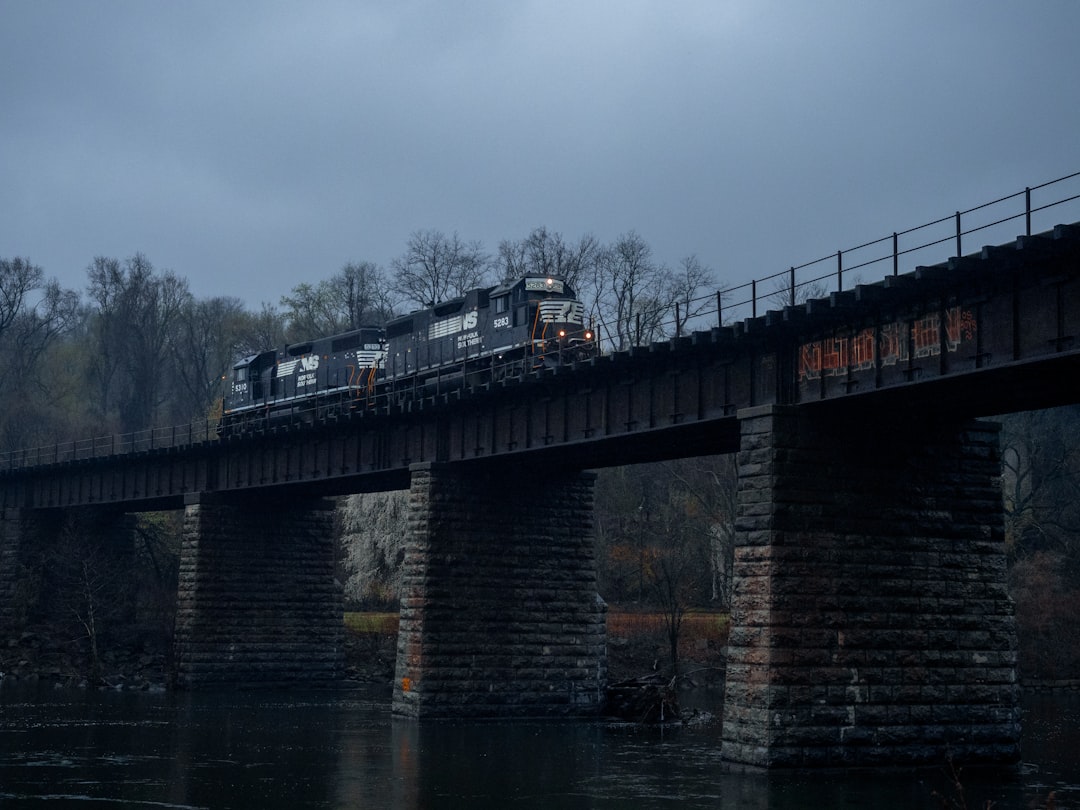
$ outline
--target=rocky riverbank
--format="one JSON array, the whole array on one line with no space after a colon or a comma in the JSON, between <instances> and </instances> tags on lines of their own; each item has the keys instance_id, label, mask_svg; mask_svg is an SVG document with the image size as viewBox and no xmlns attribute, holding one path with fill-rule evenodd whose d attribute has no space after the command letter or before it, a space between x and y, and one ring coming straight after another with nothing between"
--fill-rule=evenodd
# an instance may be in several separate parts
<instances>
[{"instance_id":1,"label":"rocky riverbank","mask_svg":"<svg viewBox=\"0 0 1080 810\"><path fill-rule=\"evenodd\" d=\"M145 639L111 643L95 658L86 639L63 638L43 627L28 629L0 642L0 681L49 684L60 687L147 690L163 690L171 688L171 651L167 639ZM344 647L346 683L392 684L396 651L396 635L383 633L361 634L346 630Z\"/></svg>"},{"instance_id":2,"label":"rocky riverbank","mask_svg":"<svg viewBox=\"0 0 1080 810\"><path fill-rule=\"evenodd\" d=\"M86 639L71 639L59 637L43 628L29 628L0 644L0 679L18 682L45 682L60 687L165 690L170 680L170 659L166 645L162 642L142 640L111 644L95 657Z\"/></svg>"},{"instance_id":3,"label":"rocky riverbank","mask_svg":"<svg viewBox=\"0 0 1080 810\"><path fill-rule=\"evenodd\" d=\"M70 639L36 626L0 642L0 680L49 683L61 687L161 690L171 687L171 650L167 639L130 639L101 646L96 662L86 638ZM346 627L344 638L345 683L392 685L396 656L396 633L381 631L359 632ZM633 680L656 681L660 676L661 649L652 637L628 638L614 635L609 640L609 682L613 684ZM722 683L723 673L716 659L717 650L703 649L702 655L687 660L677 687L682 689L701 687L713 688Z\"/></svg>"}]
</instances>

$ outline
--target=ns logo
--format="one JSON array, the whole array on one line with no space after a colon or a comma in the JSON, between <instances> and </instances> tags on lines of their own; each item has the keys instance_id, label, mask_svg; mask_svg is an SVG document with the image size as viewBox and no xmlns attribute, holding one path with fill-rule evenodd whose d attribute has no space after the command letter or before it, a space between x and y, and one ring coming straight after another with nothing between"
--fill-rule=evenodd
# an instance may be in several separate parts
<instances>
[{"instance_id":1,"label":"ns logo","mask_svg":"<svg viewBox=\"0 0 1080 810\"><path fill-rule=\"evenodd\" d=\"M462 330L474 329L477 327L478 319L478 312L474 310L464 314L462 321Z\"/></svg>"},{"instance_id":2,"label":"ns logo","mask_svg":"<svg viewBox=\"0 0 1080 810\"><path fill-rule=\"evenodd\" d=\"M301 358L299 362L301 370L306 372L315 371L319 366L319 356L316 354L311 354Z\"/></svg>"}]
</instances>

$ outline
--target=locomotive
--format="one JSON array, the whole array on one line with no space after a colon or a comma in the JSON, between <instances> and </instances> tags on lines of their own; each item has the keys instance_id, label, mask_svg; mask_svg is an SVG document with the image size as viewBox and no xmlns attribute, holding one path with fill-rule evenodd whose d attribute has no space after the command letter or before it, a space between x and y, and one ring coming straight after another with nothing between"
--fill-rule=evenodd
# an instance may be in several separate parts
<instances>
[{"instance_id":1,"label":"locomotive","mask_svg":"<svg viewBox=\"0 0 1080 810\"><path fill-rule=\"evenodd\" d=\"M268 422L289 419L311 422L318 418L407 401L412 398L521 375L531 371L590 358L598 351L594 333L585 322L584 308L564 278L527 276L497 286L470 290L463 296L389 320L384 327L367 327L249 355L235 364L225 383L221 432L234 433Z\"/></svg>"}]
</instances>

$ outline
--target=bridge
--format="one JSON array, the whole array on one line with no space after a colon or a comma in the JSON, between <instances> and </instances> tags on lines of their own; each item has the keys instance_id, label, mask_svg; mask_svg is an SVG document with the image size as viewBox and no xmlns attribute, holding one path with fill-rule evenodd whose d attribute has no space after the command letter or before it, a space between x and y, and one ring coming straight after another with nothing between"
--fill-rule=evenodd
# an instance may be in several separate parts
<instances>
[{"instance_id":1,"label":"bridge","mask_svg":"<svg viewBox=\"0 0 1080 810\"><path fill-rule=\"evenodd\" d=\"M328 495L409 487L410 509L393 711L415 717L590 715L600 710L606 676L604 609L596 590L590 468L695 455L738 453L735 579L724 713L723 755L734 762L765 767L936 763L946 750L957 759L1013 763L1020 754L1015 630L1006 585L997 428L978 417L1080 400L1080 225L1065 225L962 255L958 214L956 257L904 273L895 272L874 283L842 288L842 254L835 293L758 314L725 326L720 298L716 325L670 340L492 384L376 406L368 411L220 439L209 423L21 451L0 457L0 622L15 622L10 608L19 556L39 532L55 532L67 514L81 514L101 531L123 531L125 512L185 509L176 638L176 679L189 688L249 683L332 682L341 675L341 593L334 583Z\"/></svg>"}]
</instances>

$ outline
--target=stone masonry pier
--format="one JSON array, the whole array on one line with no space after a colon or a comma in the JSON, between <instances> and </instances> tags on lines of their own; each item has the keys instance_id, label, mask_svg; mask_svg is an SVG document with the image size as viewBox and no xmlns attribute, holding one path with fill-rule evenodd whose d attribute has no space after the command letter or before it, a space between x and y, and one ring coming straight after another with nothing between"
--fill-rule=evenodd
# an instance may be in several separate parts
<instances>
[{"instance_id":1,"label":"stone masonry pier","mask_svg":"<svg viewBox=\"0 0 1080 810\"><path fill-rule=\"evenodd\" d=\"M888 420L877 423L818 415L812 410L770 406L741 412L735 580L723 726L723 757L750 766L785 767L939 764L951 755L959 762L1015 763L1019 756L1019 720L1015 628L1006 580L997 424Z\"/></svg>"},{"instance_id":2,"label":"stone masonry pier","mask_svg":"<svg viewBox=\"0 0 1080 810\"><path fill-rule=\"evenodd\" d=\"M177 685L188 688L221 687L261 687L291 685L323 686L336 684L343 676L343 605L341 589L334 576L333 502L313 499L282 503L265 499L244 504L204 495L193 497L186 509L181 554L175 637L175 668Z\"/></svg>"},{"instance_id":3,"label":"stone masonry pier","mask_svg":"<svg viewBox=\"0 0 1080 810\"><path fill-rule=\"evenodd\" d=\"M424 464L413 467L393 706L394 713L418 717L550 717L597 714L602 706L606 677L605 608L597 592L592 523L593 475L536 469L526 476L508 466L474 468Z\"/></svg>"}]
</instances>

